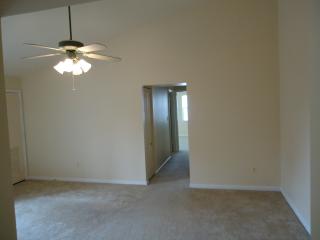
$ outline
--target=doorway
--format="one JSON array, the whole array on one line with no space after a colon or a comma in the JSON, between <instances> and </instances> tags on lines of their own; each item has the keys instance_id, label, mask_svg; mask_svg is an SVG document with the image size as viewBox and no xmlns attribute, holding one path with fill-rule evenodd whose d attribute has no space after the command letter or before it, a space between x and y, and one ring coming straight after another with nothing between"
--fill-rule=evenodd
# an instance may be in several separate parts
<instances>
[{"instance_id":1,"label":"doorway","mask_svg":"<svg viewBox=\"0 0 320 240\"><path fill-rule=\"evenodd\" d=\"M12 180L12 184L14 184L22 181L26 179L27 174L26 153L26 148L24 126L22 96L21 91L17 90L6 90L7 111L8 123L9 134L10 154L11 164Z\"/></svg>"},{"instance_id":2,"label":"doorway","mask_svg":"<svg viewBox=\"0 0 320 240\"><path fill-rule=\"evenodd\" d=\"M186 86L168 86L155 85L151 86L144 86L143 89L144 111L144 128L145 148L146 170L146 177L148 181L161 170L172 157L173 155L182 151L188 153L188 119L187 90Z\"/></svg>"}]
</instances>

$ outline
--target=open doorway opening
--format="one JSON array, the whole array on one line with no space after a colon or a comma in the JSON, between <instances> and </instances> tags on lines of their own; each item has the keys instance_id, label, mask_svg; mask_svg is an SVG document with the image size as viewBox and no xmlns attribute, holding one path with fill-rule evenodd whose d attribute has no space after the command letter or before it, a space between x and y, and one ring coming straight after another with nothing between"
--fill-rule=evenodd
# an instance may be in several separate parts
<instances>
[{"instance_id":1,"label":"open doorway opening","mask_svg":"<svg viewBox=\"0 0 320 240\"><path fill-rule=\"evenodd\" d=\"M160 172L169 161L174 161L179 158L179 161L188 161L188 151L189 147L188 140L188 122L189 118L188 111L187 86L183 86L179 85L175 86L160 86L155 85L151 86L143 86L144 112L144 125L146 172L147 180L149 180ZM188 177L189 177L189 167L185 169ZM176 171L182 171L176 167ZM184 165L182 164L174 165L177 166ZM174 170L170 174L175 174ZM190 165L187 163L183 166ZM181 152L185 153L182 156Z\"/></svg>"}]
</instances>

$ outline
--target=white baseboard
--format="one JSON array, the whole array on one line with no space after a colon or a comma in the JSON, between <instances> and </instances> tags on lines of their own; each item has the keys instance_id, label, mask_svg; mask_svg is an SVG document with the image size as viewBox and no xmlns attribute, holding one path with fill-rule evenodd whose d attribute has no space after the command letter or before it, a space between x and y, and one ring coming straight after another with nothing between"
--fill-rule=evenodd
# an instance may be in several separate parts
<instances>
[{"instance_id":1,"label":"white baseboard","mask_svg":"<svg viewBox=\"0 0 320 240\"><path fill-rule=\"evenodd\" d=\"M229 190L240 190L259 191L273 191L280 192L280 187L276 186L254 186L236 185L220 185L212 184L194 183L190 183L190 188L206 189L210 189Z\"/></svg>"},{"instance_id":2,"label":"white baseboard","mask_svg":"<svg viewBox=\"0 0 320 240\"><path fill-rule=\"evenodd\" d=\"M303 216L295 205L294 203L287 193L282 189L281 188L281 192L288 204L291 208L297 217L300 221L301 223L309 234L311 234L311 227L310 225Z\"/></svg>"},{"instance_id":3,"label":"white baseboard","mask_svg":"<svg viewBox=\"0 0 320 240\"><path fill-rule=\"evenodd\" d=\"M148 182L145 180L133 180L113 179L99 179L83 178L63 177L55 177L35 176L29 176L25 179L28 180L42 180L53 181L53 180L57 181L74 182L93 183L100 183L115 184L134 185L148 185Z\"/></svg>"},{"instance_id":4,"label":"white baseboard","mask_svg":"<svg viewBox=\"0 0 320 240\"><path fill-rule=\"evenodd\" d=\"M156 170L155 174L157 174L167 163L172 157L173 156L169 156L157 170Z\"/></svg>"}]
</instances>

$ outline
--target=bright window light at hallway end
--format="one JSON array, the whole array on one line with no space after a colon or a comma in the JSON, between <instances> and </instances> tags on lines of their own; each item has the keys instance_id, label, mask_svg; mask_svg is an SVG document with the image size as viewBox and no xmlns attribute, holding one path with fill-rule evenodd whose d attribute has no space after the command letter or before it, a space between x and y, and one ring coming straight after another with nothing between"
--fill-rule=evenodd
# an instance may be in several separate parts
<instances>
[{"instance_id":1,"label":"bright window light at hallway end","mask_svg":"<svg viewBox=\"0 0 320 240\"><path fill-rule=\"evenodd\" d=\"M188 121L188 102L187 95L182 95L181 99L182 103L182 107L183 121Z\"/></svg>"}]
</instances>

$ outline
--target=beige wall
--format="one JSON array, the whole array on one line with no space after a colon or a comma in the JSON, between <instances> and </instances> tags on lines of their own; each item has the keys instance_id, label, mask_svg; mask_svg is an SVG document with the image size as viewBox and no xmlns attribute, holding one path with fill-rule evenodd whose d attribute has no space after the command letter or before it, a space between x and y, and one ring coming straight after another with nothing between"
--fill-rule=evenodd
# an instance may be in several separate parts
<instances>
[{"instance_id":1,"label":"beige wall","mask_svg":"<svg viewBox=\"0 0 320 240\"><path fill-rule=\"evenodd\" d=\"M11 90L21 90L22 86L21 84L21 80L15 77L11 77L5 76L5 88Z\"/></svg>"},{"instance_id":2,"label":"beige wall","mask_svg":"<svg viewBox=\"0 0 320 240\"><path fill-rule=\"evenodd\" d=\"M153 121L154 149L154 153L156 161L156 169L159 169L161 166L170 155L171 154L170 137L169 109L168 88L162 87L153 87L152 90L153 117Z\"/></svg>"},{"instance_id":3,"label":"beige wall","mask_svg":"<svg viewBox=\"0 0 320 240\"><path fill-rule=\"evenodd\" d=\"M313 91L312 94L311 122L311 143L312 141L311 150L311 174L312 178L311 183L312 191L311 200L312 234L312 240L320 239L320 173L320 108L320 97L319 93L320 85L320 31L319 25L320 21L320 1L316 0L313 0L313 18L312 25L314 34L313 53L313 69L314 73L313 77L312 86Z\"/></svg>"},{"instance_id":4,"label":"beige wall","mask_svg":"<svg viewBox=\"0 0 320 240\"><path fill-rule=\"evenodd\" d=\"M0 118L0 153L1 157L0 166L0 207L1 211L0 216L0 239L12 240L16 239L15 219L14 214L11 179L11 170L9 156L9 144L8 127L6 110L5 95L5 84L3 67L2 54L2 49L1 36L0 39L0 107L1 111ZM0 37L1 35L1 28L0 30Z\"/></svg>"},{"instance_id":5,"label":"beige wall","mask_svg":"<svg viewBox=\"0 0 320 240\"><path fill-rule=\"evenodd\" d=\"M279 92L277 38L277 1L273 0L229 0L208 1L208 6L200 6L189 12L184 12L157 22L151 22L108 42L112 53L123 57L123 62L115 64L94 62L92 70L80 79L80 92L72 93L70 76L61 78L51 67L24 77L23 86L25 105L30 176L43 176L77 177L106 179L145 180L142 89L143 85L171 84L188 81L191 172L191 183L215 187L222 185L239 185L244 188L258 186L267 187L280 186L279 141Z\"/></svg>"},{"instance_id":6,"label":"beige wall","mask_svg":"<svg viewBox=\"0 0 320 240\"><path fill-rule=\"evenodd\" d=\"M317 113L318 109L318 99L312 97L312 91L318 88L319 73L315 72L320 68L316 66L317 60L313 56L319 56L316 44L315 33L319 23L314 17L320 13L314 14L315 7L312 0L303 1L299 0L279 0L280 60L281 102L281 118L282 180L282 189L288 201L307 229L310 231L311 219L311 213L317 218L316 212L319 211L319 200L313 206L311 211L311 170L316 171L317 164L315 161L310 167L311 157L318 160L317 149L319 149L318 143L319 130L319 122ZM318 227L312 223L314 232L319 228L319 220L313 220L318 222ZM312 185L319 187L319 182ZM317 179L313 178L313 182L317 182ZM313 237L313 239L319 239L319 237ZM319 93L314 93L315 97Z\"/></svg>"},{"instance_id":7,"label":"beige wall","mask_svg":"<svg viewBox=\"0 0 320 240\"><path fill-rule=\"evenodd\" d=\"M199 16L193 19L199 18L210 33L207 37L203 38L206 34L203 28L199 28L194 34L190 34L191 42L195 38L200 37L196 50L184 50L191 54L193 63L187 68L195 70L188 76L189 110L189 140L191 159L191 183L206 184L203 186L220 185L264 186L279 186L279 140L278 89L277 30L276 1L215 1L218 5L207 9L211 16Z\"/></svg>"},{"instance_id":8,"label":"beige wall","mask_svg":"<svg viewBox=\"0 0 320 240\"><path fill-rule=\"evenodd\" d=\"M60 77L53 69L49 69L45 72L26 77L22 82L24 95L24 102L28 156L28 167L30 176L81 178L118 181L133 181L140 184L145 182L145 170L143 136L142 107L142 86L138 88L132 84L125 85L124 83L104 74L105 70L112 68L103 66L101 68L94 66L92 71L79 81L80 91L72 92L72 81L69 76Z\"/></svg>"}]
</instances>

